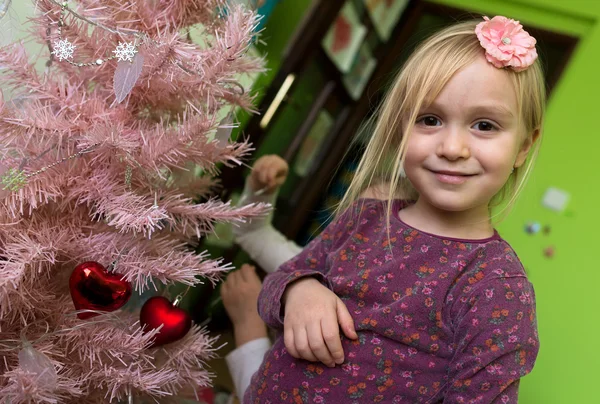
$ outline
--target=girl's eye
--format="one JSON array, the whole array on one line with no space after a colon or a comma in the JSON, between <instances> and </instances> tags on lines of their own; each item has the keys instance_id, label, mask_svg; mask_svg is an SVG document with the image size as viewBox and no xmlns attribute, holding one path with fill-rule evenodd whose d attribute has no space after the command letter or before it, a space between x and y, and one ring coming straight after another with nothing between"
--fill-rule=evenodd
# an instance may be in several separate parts
<instances>
[{"instance_id":1,"label":"girl's eye","mask_svg":"<svg viewBox=\"0 0 600 404\"><path fill-rule=\"evenodd\" d=\"M426 116L418 120L418 123L420 123L426 126L439 126L441 125L441 121L437 118L433 116Z\"/></svg>"},{"instance_id":2,"label":"girl's eye","mask_svg":"<svg viewBox=\"0 0 600 404\"><path fill-rule=\"evenodd\" d=\"M476 129L483 132L495 130L497 128L492 123L484 121L480 122L479 122L474 125L475 129Z\"/></svg>"}]
</instances>

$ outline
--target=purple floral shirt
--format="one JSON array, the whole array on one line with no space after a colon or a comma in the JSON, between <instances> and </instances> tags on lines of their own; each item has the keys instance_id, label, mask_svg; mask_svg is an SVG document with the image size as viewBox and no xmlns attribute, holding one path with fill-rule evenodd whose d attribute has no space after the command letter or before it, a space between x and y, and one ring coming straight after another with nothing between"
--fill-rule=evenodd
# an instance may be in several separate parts
<instances>
[{"instance_id":1,"label":"purple floral shirt","mask_svg":"<svg viewBox=\"0 0 600 404\"><path fill-rule=\"evenodd\" d=\"M498 234L483 240L461 240L436 236L415 229L402 222L396 213L392 216L390 240L385 229L386 202L362 199L330 225L297 256L282 265L279 270L266 278L259 300L259 312L270 327L283 329L281 297L288 284L302 277L315 277L337 294L347 306L354 320L359 339L354 341L341 337L346 362L333 368L293 358L285 348L282 336L277 339L246 391L243 403L361 403L372 402L395 403L516 403L520 378L532 371L539 347L535 311L534 291L515 252ZM393 212L398 212L406 203L393 201Z\"/></svg>"}]
</instances>

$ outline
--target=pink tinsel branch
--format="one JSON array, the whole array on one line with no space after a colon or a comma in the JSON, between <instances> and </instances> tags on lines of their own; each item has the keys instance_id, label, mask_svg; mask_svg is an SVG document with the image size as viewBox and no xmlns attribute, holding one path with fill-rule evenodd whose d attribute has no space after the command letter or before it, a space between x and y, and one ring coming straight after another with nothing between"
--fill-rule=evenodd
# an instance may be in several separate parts
<instances>
[{"instance_id":1,"label":"pink tinsel branch","mask_svg":"<svg viewBox=\"0 0 600 404\"><path fill-rule=\"evenodd\" d=\"M118 364L125 366L133 361L153 367L153 357L147 349L158 331L156 330L143 334L138 322L123 315L119 322L112 317L107 315L95 317L87 324L77 321L74 315L67 316L62 328L58 328L54 343L67 352L74 352L82 368L93 370L106 365ZM65 330L63 334L60 329Z\"/></svg>"},{"instance_id":2,"label":"pink tinsel branch","mask_svg":"<svg viewBox=\"0 0 600 404\"><path fill-rule=\"evenodd\" d=\"M83 383L82 377L78 379L72 379L58 376L56 386L49 387L39 381L40 377L36 374L29 373L19 368L15 368L0 375L0 392L0 396L8 403L39 403L54 404L78 397L83 396L84 392L81 386Z\"/></svg>"},{"instance_id":3,"label":"pink tinsel branch","mask_svg":"<svg viewBox=\"0 0 600 404\"><path fill-rule=\"evenodd\" d=\"M117 271L133 284L135 290L141 293L146 290L157 281L164 283L178 282L192 286L201 283L205 280L216 282L221 274L231 269L231 266L219 259L215 260L209 259L206 253L197 254L189 250L186 245L175 239L166 236L162 236L148 240L136 240L133 244L129 236L119 235L112 233L98 233L79 241L74 247L81 251L81 260L95 260L101 262L111 262L119 257L118 253L111 254L114 250L127 252L119 260Z\"/></svg>"},{"instance_id":4,"label":"pink tinsel branch","mask_svg":"<svg viewBox=\"0 0 600 404\"><path fill-rule=\"evenodd\" d=\"M169 198L165 198L164 205L167 210L178 218L176 225L178 230L185 234L193 234L197 236L214 231L213 222L228 222L232 223L239 222L244 222L248 219L265 216L270 210L270 205L261 203L255 204L251 204L237 208L232 207L230 202L224 203L220 201L213 200L200 204L195 205Z\"/></svg>"},{"instance_id":5,"label":"pink tinsel branch","mask_svg":"<svg viewBox=\"0 0 600 404\"><path fill-rule=\"evenodd\" d=\"M0 48L0 70L2 70L2 77L5 85L12 85L16 87L22 85L21 91L26 92L26 90L33 91L38 91L42 86L37 73L34 68L30 63L23 43L16 43L14 44Z\"/></svg>"},{"instance_id":6,"label":"pink tinsel branch","mask_svg":"<svg viewBox=\"0 0 600 404\"><path fill-rule=\"evenodd\" d=\"M209 336L206 330L195 326L188 335L181 340L178 346L174 346L167 350L166 361L163 366L178 369L180 377L187 379L187 383L202 387L209 385L208 372L200 372L204 377L199 378L197 373L193 375L189 373L191 370L202 368L203 364L217 356L216 351L219 349L214 347L219 338Z\"/></svg>"}]
</instances>

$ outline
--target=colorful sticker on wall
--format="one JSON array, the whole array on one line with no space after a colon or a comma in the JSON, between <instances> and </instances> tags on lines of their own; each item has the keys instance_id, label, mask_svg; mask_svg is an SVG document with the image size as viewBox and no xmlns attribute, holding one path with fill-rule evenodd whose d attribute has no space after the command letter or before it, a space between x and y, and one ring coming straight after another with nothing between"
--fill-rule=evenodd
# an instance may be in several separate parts
<instances>
[{"instance_id":1,"label":"colorful sticker on wall","mask_svg":"<svg viewBox=\"0 0 600 404\"><path fill-rule=\"evenodd\" d=\"M342 73L349 73L356 55L367 33L367 28L361 24L359 16L351 1L347 1L340 12L322 41L322 45L326 53L336 66Z\"/></svg>"},{"instance_id":2,"label":"colorful sticker on wall","mask_svg":"<svg viewBox=\"0 0 600 404\"><path fill-rule=\"evenodd\" d=\"M570 197L569 193L563 190L558 189L553 187L551 187L546 190L542 200L542 205L547 208L558 212L562 212L566 207L569 201Z\"/></svg>"},{"instance_id":3,"label":"colorful sticker on wall","mask_svg":"<svg viewBox=\"0 0 600 404\"><path fill-rule=\"evenodd\" d=\"M409 2L409 0L363 0L365 3L369 14L373 22L374 27L378 35L384 42L388 41L402 14Z\"/></svg>"},{"instance_id":4,"label":"colorful sticker on wall","mask_svg":"<svg viewBox=\"0 0 600 404\"><path fill-rule=\"evenodd\" d=\"M525 227L525 232L529 234L535 234L539 232L541 228L541 226L539 222L529 222Z\"/></svg>"},{"instance_id":5,"label":"colorful sticker on wall","mask_svg":"<svg viewBox=\"0 0 600 404\"><path fill-rule=\"evenodd\" d=\"M343 77L343 82L351 97L355 100L360 98L377 64L377 60L373 57L371 52L367 43L365 42L361 47L355 59L350 72Z\"/></svg>"},{"instance_id":6,"label":"colorful sticker on wall","mask_svg":"<svg viewBox=\"0 0 600 404\"><path fill-rule=\"evenodd\" d=\"M549 246L544 249L544 255L548 258L553 258L555 254L555 250L554 246Z\"/></svg>"}]
</instances>

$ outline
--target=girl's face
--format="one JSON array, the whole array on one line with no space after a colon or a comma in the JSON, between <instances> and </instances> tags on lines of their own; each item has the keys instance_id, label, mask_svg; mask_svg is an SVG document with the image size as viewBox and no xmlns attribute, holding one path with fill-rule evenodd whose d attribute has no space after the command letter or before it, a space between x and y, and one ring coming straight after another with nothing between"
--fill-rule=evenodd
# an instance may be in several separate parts
<instances>
[{"instance_id":1,"label":"girl's face","mask_svg":"<svg viewBox=\"0 0 600 404\"><path fill-rule=\"evenodd\" d=\"M422 109L408 139L404 167L407 176L419 194L419 202L443 211L462 212L473 211L486 213L490 200L506 183L513 168L523 164L533 140L532 134L525 136L524 129L519 123L516 94L511 81L505 72L492 66L483 56L452 77L431 105Z\"/></svg>"}]
</instances>

